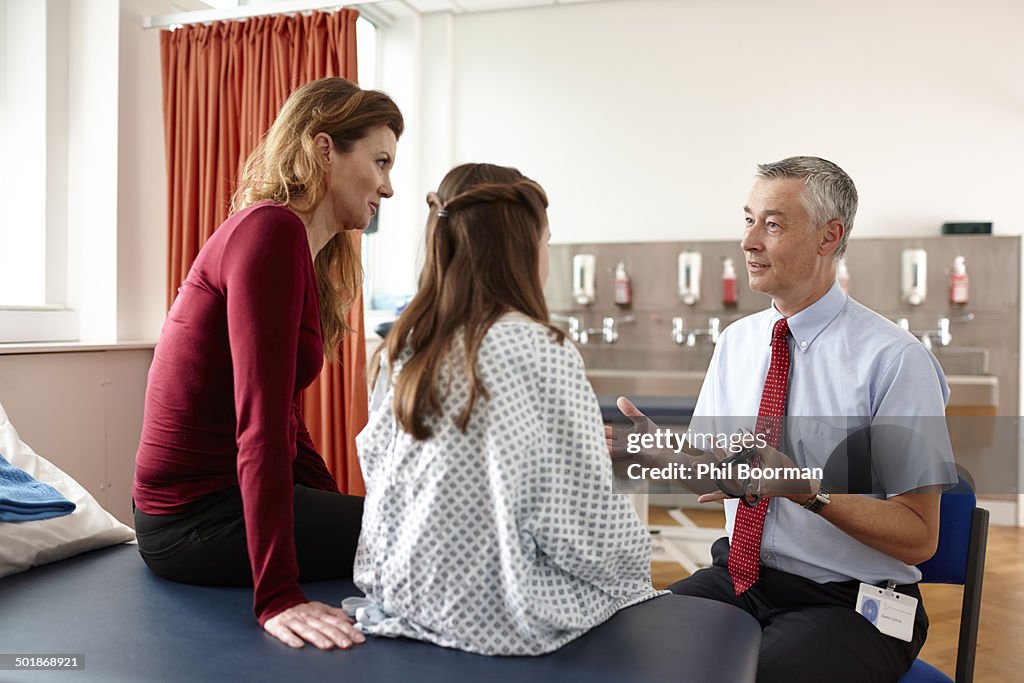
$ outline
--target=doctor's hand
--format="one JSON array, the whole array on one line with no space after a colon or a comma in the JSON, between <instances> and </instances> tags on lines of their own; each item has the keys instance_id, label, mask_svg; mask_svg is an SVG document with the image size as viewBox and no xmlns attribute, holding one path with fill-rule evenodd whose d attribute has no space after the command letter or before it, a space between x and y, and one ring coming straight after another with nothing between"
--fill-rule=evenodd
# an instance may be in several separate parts
<instances>
[{"instance_id":1,"label":"doctor's hand","mask_svg":"<svg viewBox=\"0 0 1024 683\"><path fill-rule=\"evenodd\" d=\"M641 447L640 437L656 433L661 429L656 423L641 412L631 401L624 397L618 397L617 406L622 413L631 420L632 426L627 429L617 429L610 426L605 427L606 442L613 464L622 463L636 463L644 467L659 468L675 464L683 468L680 472L693 472L698 464L714 462L722 456L701 451L686 443L670 445L668 441L663 441L660 445ZM702 494L717 490L712 479L690 476L678 479L670 480L691 493ZM662 432L671 432L666 429Z\"/></svg>"},{"instance_id":2,"label":"doctor's hand","mask_svg":"<svg viewBox=\"0 0 1024 683\"><path fill-rule=\"evenodd\" d=\"M327 650L336 648L347 649L353 645L365 642L365 636L355 628L351 619L342 609L319 602L312 601L296 605L274 616L265 623L264 630L290 647L302 648L307 641L320 649Z\"/></svg>"},{"instance_id":3,"label":"doctor's hand","mask_svg":"<svg viewBox=\"0 0 1024 683\"><path fill-rule=\"evenodd\" d=\"M628 428L615 428L610 425L605 425L605 437L608 450L612 461L627 460L636 460L639 454L630 453L626 451L630 434L639 434L652 433L658 429L657 425L645 415L626 397L620 396L617 400L616 404L622 414L630 419L632 425Z\"/></svg>"},{"instance_id":4,"label":"doctor's hand","mask_svg":"<svg viewBox=\"0 0 1024 683\"><path fill-rule=\"evenodd\" d=\"M801 505L820 489L821 482L817 479L797 478L804 470L797 465L790 456L766 444L752 449L758 454L757 460L742 460L733 462L731 470L733 476L720 478L720 487L726 489L729 493L722 491L701 495L698 499L699 503L719 501L740 496L742 492L753 494L760 498L785 497ZM751 469L750 477L741 477L738 466L741 462L748 464ZM729 453L716 448L714 453L720 464L729 457Z\"/></svg>"}]
</instances>

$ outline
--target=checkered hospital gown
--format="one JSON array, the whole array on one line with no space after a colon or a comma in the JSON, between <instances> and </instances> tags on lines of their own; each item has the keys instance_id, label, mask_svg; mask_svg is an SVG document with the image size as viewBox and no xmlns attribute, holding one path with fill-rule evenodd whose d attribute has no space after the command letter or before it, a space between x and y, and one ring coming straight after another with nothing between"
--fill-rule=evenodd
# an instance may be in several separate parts
<instances>
[{"instance_id":1,"label":"checkered hospital gown","mask_svg":"<svg viewBox=\"0 0 1024 683\"><path fill-rule=\"evenodd\" d=\"M571 343L558 344L547 327L512 313L492 325L481 346L476 369L491 398L478 397L467 432L463 435L452 419L465 405L469 384L459 362L443 406L444 416L427 420L434 436L418 442L396 425L387 368L383 368L372 399L369 423L356 440L367 492L354 576L356 585L366 593L373 617L361 620L360 629L369 634L425 640L444 646L489 655L534 655L553 651L609 618L618 610L660 594L650 585L650 546L648 534L624 495L612 493L612 471L603 436L601 414L578 351ZM394 373L399 373L408 352L397 361Z\"/></svg>"}]
</instances>

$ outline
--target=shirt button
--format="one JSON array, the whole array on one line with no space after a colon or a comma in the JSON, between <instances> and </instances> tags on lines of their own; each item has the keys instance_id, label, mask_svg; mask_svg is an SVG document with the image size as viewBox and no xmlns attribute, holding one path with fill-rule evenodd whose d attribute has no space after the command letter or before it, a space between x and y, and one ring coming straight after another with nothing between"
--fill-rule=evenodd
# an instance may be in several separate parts
<instances>
[{"instance_id":1,"label":"shirt button","mask_svg":"<svg viewBox=\"0 0 1024 683\"><path fill-rule=\"evenodd\" d=\"M800 341L800 345L802 348L806 348L808 343L806 341L802 341L801 343Z\"/></svg>"}]
</instances>

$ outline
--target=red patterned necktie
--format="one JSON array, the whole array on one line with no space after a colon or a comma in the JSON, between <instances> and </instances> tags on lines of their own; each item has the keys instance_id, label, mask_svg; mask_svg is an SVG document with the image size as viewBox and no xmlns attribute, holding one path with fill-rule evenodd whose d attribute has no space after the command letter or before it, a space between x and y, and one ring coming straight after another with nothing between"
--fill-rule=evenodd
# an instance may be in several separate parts
<instances>
[{"instance_id":1,"label":"red patterned necktie","mask_svg":"<svg viewBox=\"0 0 1024 683\"><path fill-rule=\"evenodd\" d=\"M771 360L761 399L755 433L763 434L768 445L774 448L779 448L782 423L785 408L787 384L790 362L790 353L787 338L789 330L787 320L783 318L777 321L774 327L771 345ZM728 563L728 569L733 581L736 595L741 595L758 580L761 539L769 500L763 498L753 509L742 503L737 507Z\"/></svg>"}]
</instances>

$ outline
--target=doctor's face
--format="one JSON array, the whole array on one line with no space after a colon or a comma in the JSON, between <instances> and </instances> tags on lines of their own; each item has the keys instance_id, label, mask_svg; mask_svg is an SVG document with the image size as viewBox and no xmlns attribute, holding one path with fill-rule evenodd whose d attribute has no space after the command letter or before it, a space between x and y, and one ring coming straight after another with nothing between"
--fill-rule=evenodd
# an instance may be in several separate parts
<instances>
[{"instance_id":1,"label":"doctor's face","mask_svg":"<svg viewBox=\"0 0 1024 683\"><path fill-rule=\"evenodd\" d=\"M751 289L771 296L780 312L788 316L806 307L826 291L835 275L830 252L822 254L822 240L827 227L815 225L809 212L804 196L805 189L804 180L797 178L758 179L752 189L744 210L746 226L741 244L744 254Z\"/></svg>"}]
</instances>

